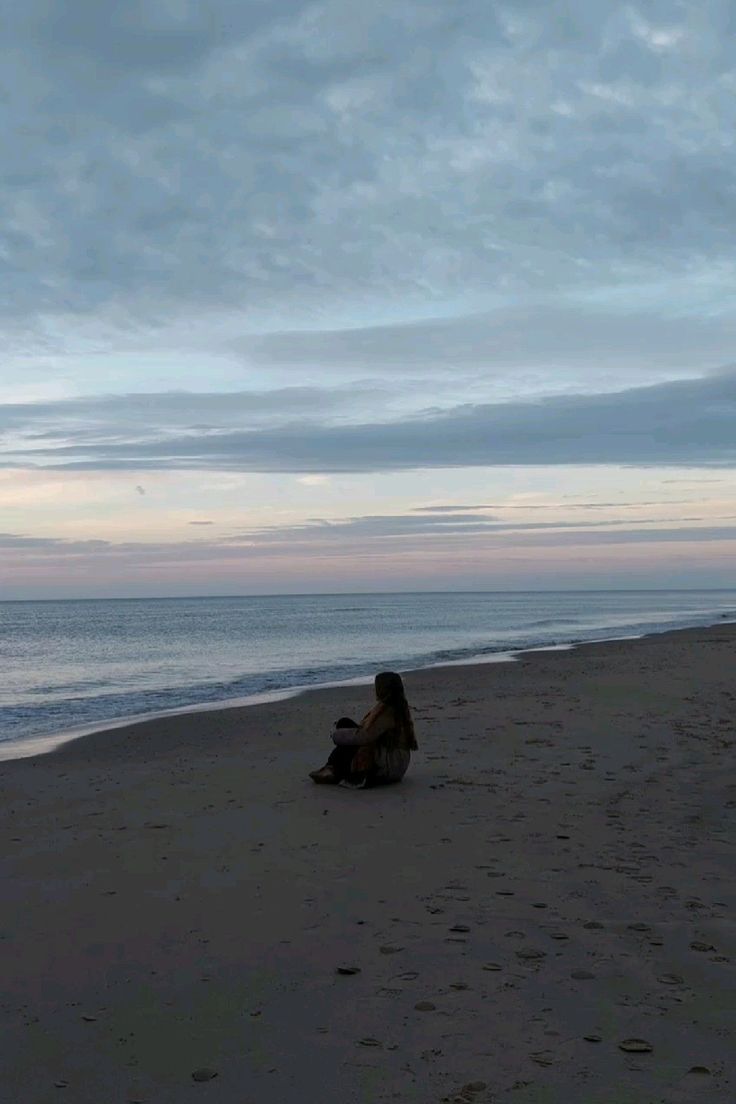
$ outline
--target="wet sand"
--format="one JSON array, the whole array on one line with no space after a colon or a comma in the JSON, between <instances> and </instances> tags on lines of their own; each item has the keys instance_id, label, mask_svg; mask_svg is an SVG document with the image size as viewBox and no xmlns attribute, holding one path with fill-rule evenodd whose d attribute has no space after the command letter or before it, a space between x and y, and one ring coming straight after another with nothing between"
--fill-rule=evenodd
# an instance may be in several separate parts
<instances>
[{"instance_id":1,"label":"wet sand","mask_svg":"<svg viewBox=\"0 0 736 1104\"><path fill-rule=\"evenodd\" d=\"M421 748L401 786L360 792L313 785L305 774L325 759L331 722L341 713L362 714L371 703L368 687L321 690L267 705L159 719L82 738L45 757L0 763L0 1100L5 1104L175 1104L193 1100L211 1104L476 1101L515 1104L727 1104L736 1099L736 979L734 824L736 817L736 625L724 625L528 656L517 663L439 668L406 676Z\"/></svg>"}]
</instances>

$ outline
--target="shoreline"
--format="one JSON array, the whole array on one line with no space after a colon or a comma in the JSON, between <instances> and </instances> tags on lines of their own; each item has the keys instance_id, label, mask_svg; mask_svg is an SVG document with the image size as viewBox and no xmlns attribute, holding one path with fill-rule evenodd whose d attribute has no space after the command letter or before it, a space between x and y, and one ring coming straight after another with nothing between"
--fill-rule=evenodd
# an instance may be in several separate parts
<instances>
[{"instance_id":1,"label":"shoreline","mask_svg":"<svg viewBox=\"0 0 736 1104\"><path fill-rule=\"evenodd\" d=\"M406 1104L634 1104L704 1100L726 1104L735 1096L736 887L733 880L736 794L733 778L736 624L724 623L551 652L527 653L519 662L423 669L405 675L420 748L402 785L358 792L312 785L307 774L329 751L329 726L340 713L361 714L372 695L366 685L312 691L275 703L147 721L73 741L52 754L10 761L0 773L0 978L0 1029L5 1047L0 1101L42 1104L63 1097L77 1104L173 1104L205 1094L210 1104L242 1104L246 1101Z\"/></svg>"},{"instance_id":2,"label":"shoreline","mask_svg":"<svg viewBox=\"0 0 736 1104\"><path fill-rule=\"evenodd\" d=\"M302 685L258 693L240 698L227 698L148 713L112 718L51 733L0 742L0 764L54 753L75 742L92 737L102 737L107 733L154 721L234 709L248 709L298 698L305 694L335 689L371 685L373 676L367 675L310 685ZM482 667L499 663L516 663L530 655L547 652L575 651L586 647L692 631L736 623L730 616L719 615L718 620L700 625L664 629L621 636L602 637L590 640L566 642L475 655L464 659L437 662L406 669L403 674L408 675L420 672L449 668Z\"/></svg>"}]
</instances>

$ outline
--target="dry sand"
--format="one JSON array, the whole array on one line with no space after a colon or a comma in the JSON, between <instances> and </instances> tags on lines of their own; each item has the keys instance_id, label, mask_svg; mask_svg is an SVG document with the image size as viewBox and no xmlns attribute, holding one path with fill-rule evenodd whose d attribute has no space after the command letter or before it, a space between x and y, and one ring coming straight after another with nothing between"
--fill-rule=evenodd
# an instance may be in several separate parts
<instances>
[{"instance_id":1,"label":"dry sand","mask_svg":"<svg viewBox=\"0 0 736 1104\"><path fill-rule=\"evenodd\" d=\"M733 770L736 626L722 626L528 656L516 664L437 668L406 676L421 748L403 785L360 793L313 785L305 774L324 760L330 724L342 712L361 714L370 704L369 688L313 691L286 702L151 721L79 740L48 756L0 764L2 911L0 915L0 1100L5 1104L182 1104L492 1101L520 1104L668 1104L736 1101L733 828L736 800ZM647 1041L651 1052L627 1053L619 1044L630 1038ZM218 1076L194 1081L202 1069Z\"/></svg>"}]
</instances>

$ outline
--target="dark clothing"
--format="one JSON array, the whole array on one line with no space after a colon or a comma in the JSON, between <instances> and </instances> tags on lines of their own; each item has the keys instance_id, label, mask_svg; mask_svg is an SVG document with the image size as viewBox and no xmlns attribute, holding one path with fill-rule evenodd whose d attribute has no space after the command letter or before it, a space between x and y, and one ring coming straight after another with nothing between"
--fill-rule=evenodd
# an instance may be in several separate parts
<instances>
[{"instance_id":1,"label":"dark clothing","mask_svg":"<svg viewBox=\"0 0 736 1104\"><path fill-rule=\"evenodd\" d=\"M411 757L410 747L415 745L413 738L410 746L404 746L401 730L397 727L394 711L379 701L359 724L349 717L341 717L335 724L332 735L335 746L329 757L326 765L332 768L334 780L347 786L358 788L366 788L400 781L405 773Z\"/></svg>"},{"instance_id":2,"label":"dark clothing","mask_svg":"<svg viewBox=\"0 0 736 1104\"><path fill-rule=\"evenodd\" d=\"M351 769L356 750L354 747L348 747L336 746L329 756L327 762L332 767L339 781L343 781L352 786L368 788L374 786L384 784L385 780L378 777L376 770L362 771L356 772Z\"/></svg>"}]
</instances>

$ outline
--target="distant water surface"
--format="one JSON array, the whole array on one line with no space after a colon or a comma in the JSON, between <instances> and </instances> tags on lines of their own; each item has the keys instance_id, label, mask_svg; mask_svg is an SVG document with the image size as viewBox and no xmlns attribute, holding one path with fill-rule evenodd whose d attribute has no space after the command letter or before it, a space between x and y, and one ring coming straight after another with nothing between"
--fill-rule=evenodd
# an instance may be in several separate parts
<instances>
[{"instance_id":1,"label":"distant water surface","mask_svg":"<svg viewBox=\"0 0 736 1104\"><path fill-rule=\"evenodd\" d=\"M545 593L433 593L16 602L0 602L0 744L134 716L364 677L381 668L408 669L445 662L462 662L535 647L654 632L736 618L736 591L587 592Z\"/></svg>"}]
</instances>

